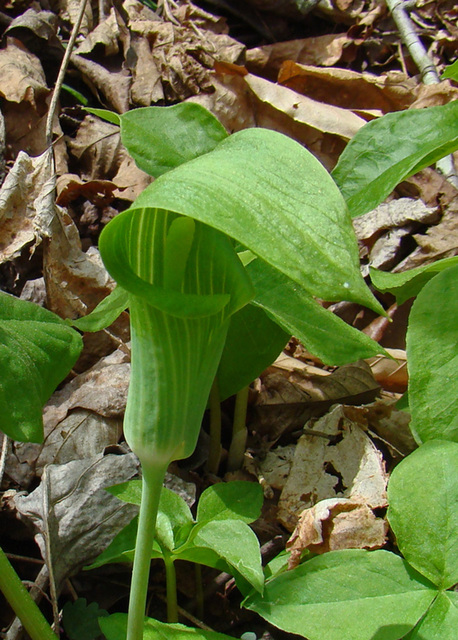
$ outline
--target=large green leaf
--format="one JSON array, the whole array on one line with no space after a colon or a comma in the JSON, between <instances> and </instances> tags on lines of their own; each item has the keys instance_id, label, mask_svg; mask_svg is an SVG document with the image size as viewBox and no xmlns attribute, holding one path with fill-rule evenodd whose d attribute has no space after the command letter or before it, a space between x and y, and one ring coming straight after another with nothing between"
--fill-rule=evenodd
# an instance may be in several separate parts
<instances>
[{"instance_id":1,"label":"large green leaf","mask_svg":"<svg viewBox=\"0 0 458 640\"><path fill-rule=\"evenodd\" d=\"M230 519L239 520L248 524L257 519L260 515L263 502L263 492L261 486L257 483L242 481L233 481L225 483L218 483L207 488L202 494L199 500L197 511L197 520L199 523Z\"/></svg>"},{"instance_id":2,"label":"large green leaf","mask_svg":"<svg viewBox=\"0 0 458 640\"><path fill-rule=\"evenodd\" d=\"M348 205L352 218L361 215L373 209L385 199L401 181L458 149L458 100L445 105L420 109L415 109L390 113L368 123L358 131L344 150L332 174Z\"/></svg>"},{"instance_id":3,"label":"large green leaf","mask_svg":"<svg viewBox=\"0 0 458 640\"><path fill-rule=\"evenodd\" d=\"M163 623L150 618L145 618L143 633L143 640L233 640L233 638L216 632L188 627L178 623L170 624ZM127 631L127 614L118 613L99 619L99 624L107 640L125 640Z\"/></svg>"},{"instance_id":4,"label":"large green leaf","mask_svg":"<svg viewBox=\"0 0 458 640\"><path fill-rule=\"evenodd\" d=\"M449 588L458 582L458 443L439 440L427 442L401 462L393 471L388 486L388 496L389 504L388 517L400 550L411 565L440 588Z\"/></svg>"},{"instance_id":5,"label":"large green leaf","mask_svg":"<svg viewBox=\"0 0 458 640\"><path fill-rule=\"evenodd\" d=\"M458 264L458 256L441 260L409 270L397 273L386 272L371 268L370 274L373 285L380 291L385 292L389 291L395 295L398 304L401 304L410 298L417 296L423 287L429 280L442 271Z\"/></svg>"},{"instance_id":6,"label":"large green leaf","mask_svg":"<svg viewBox=\"0 0 458 640\"><path fill-rule=\"evenodd\" d=\"M433 604L425 616L410 634L404 640L450 640L456 637L458 626L458 593L453 591L447 591L438 594Z\"/></svg>"},{"instance_id":7,"label":"large green leaf","mask_svg":"<svg viewBox=\"0 0 458 640\"><path fill-rule=\"evenodd\" d=\"M210 151L222 140L228 135L222 124L208 111L199 105L192 103L182 103L167 107L152 107L140 108L128 111L120 116L122 141L140 168L150 175L157 177L181 164L193 159Z\"/></svg>"},{"instance_id":8,"label":"large green leaf","mask_svg":"<svg viewBox=\"0 0 458 640\"><path fill-rule=\"evenodd\" d=\"M231 317L227 336L217 373L218 381L218 389L222 400L236 393L248 385L256 378L275 360L287 343L291 334L285 331L260 308L250 304L244 307Z\"/></svg>"},{"instance_id":9,"label":"large green leaf","mask_svg":"<svg viewBox=\"0 0 458 640\"><path fill-rule=\"evenodd\" d=\"M256 594L250 596L243 602L244 606L257 612L271 623L287 632L298 634L311 640L399 640L413 627L425 612L437 593L434 587L425 580L397 555L384 551L343 550L327 553L309 560L295 569L281 574L266 584L263 596Z\"/></svg>"},{"instance_id":10,"label":"large green leaf","mask_svg":"<svg viewBox=\"0 0 458 640\"><path fill-rule=\"evenodd\" d=\"M420 443L435 438L458 441L458 352L457 348L458 334L458 265L449 268L437 275L425 285L415 300L410 313L406 340L409 375L409 405L412 418L410 428Z\"/></svg>"},{"instance_id":11,"label":"large green leaf","mask_svg":"<svg viewBox=\"0 0 458 640\"><path fill-rule=\"evenodd\" d=\"M240 520L229 519L227 520L216 520L196 525L185 545L177 549L174 555L176 559L183 559L206 564L210 566L219 566L213 564L210 555L207 559L204 551L214 552L217 559L221 558L225 562L253 586L258 592L262 592L264 584L264 576L262 568L259 542L255 534L246 523Z\"/></svg>"},{"instance_id":12,"label":"large green leaf","mask_svg":"<svg viewBox=\"0 0 458 640\"><path fill-rule=\"evenodd\" d=\"M229 136L213 150L162 175L139 196L131 208L158 207L184 214L213 226L236 240L315 295L327 300L353 300L381 312L381 308L370 293L360 273L357 243L344 201L334 182L320 163L298 143L276 132L263 129L248 129Z\"/></svg>"},{"instance_id":13,"label":"large green leaf","mask_svg":"<svg viewBox=\"0 0 458 640\"><path fill-rule=\"evenodd\" d=\"M248 264L246 268L256 290L256 294L253 304L258 305L266 311L271 318L291 334L300 339L310 352L317 356L324 362L331 365L341 365L380 354L384 352L383 348L366 335L347 324L338 317L318 304L307 291L258 258Z\"/></svg>"},{"instance_id":14,"label":"large green leaf","mask_svg":"<svg viewBox=\"0 0 458 640\"><path fill-rule=\"evenodd\" d=\"M41 442L43 437L42 408L58 385L70 371L77 359L82 347L82 341L80 335L54 314L32 303L21 300L0 291L0 429L14 440L29 442Z\"/></svg>"}]
</instances>

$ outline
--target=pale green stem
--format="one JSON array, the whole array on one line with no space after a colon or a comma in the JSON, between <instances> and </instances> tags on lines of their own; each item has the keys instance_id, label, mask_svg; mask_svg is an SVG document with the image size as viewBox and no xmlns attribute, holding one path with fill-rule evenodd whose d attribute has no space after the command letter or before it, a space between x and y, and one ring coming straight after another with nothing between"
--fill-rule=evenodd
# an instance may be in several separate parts
<instances>
[{"instance_id":1,"label":"pale green stem","mask_svg":"<svg viewBox=\"0 0 458 640\"><path fill-rule=\"evenodd\" d=\"M142 466L143 477L141 502L132 577L129 605L127 631L127 640L143 640L143 627L148 587L152 548L155 535L155 528L158 508L162 486L167 466L150 464Z\"/></svg>"},{"instance_id":2,"label":"pale green stem","mask_svg":"<svg viewBox=\"0 0 458 640\"><path fill-rule=\"evenodd\" d=\"M35 602L30 595L11 565L7 557L0 547L0 588L15 613L21 621L25 629L32 640L58 640L57 636L53 631Z\"/></svg>"},{"instance_id":3,"label":"pale green stem","mask_svg":"<svg viewBox=\"0 0 458 640\"><path fill-rule=\"evenodd\" d=\"M237 392L234 413L232 439L229 451L227 467L229 471L240 469L242 467L246 444L247 437L246 422L247 409L249 392L249 386L242 388L238 393Z\"/></svg>"},{"instance_id":4,"label":"pale green stem","mask_svg":"<svg viewBox=\"0 0 458 640\"><path fill-rule=\"evenodd\" d=\"M210 411L210 446L209 455L206 467L207 471L214 474L217 474L219 468L221 455L221 413L220 398L217 378L215 377L210 393L209 399Z\"/></svg>"},{"instance_id":5,"label":"pale green stem","mask_svg":"<svg viewBox=\"0 0 458 640\"><path fill-rule=\"evenodd\" d=\"M177 590L176 577L176 572L173 559L169 554L165 554L164 559L166 574L166 583L167 605L167 619L168 623L174 623L178 622Z\"/></svg>"}]
</instances>

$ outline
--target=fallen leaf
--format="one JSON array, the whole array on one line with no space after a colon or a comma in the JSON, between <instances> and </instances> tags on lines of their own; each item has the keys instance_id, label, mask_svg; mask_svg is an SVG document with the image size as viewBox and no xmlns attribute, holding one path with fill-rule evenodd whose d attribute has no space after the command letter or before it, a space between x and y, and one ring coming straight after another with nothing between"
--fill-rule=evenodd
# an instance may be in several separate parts
<instances>
[{"instance_id":1,"label":"fallen leaf","mask_svg":"<svg viewBox=\"0 0 458 640\"><path fill-rule=\"evenodd\" d=\"M374 549L381 548L385 543L388 530L388 525L385 519L377 517L369 506L361 501L343 498L322 500L312 507L304 510L301 514L293 533L285 546L291 552L288 564L288 569L292 569L299 565L302 552L307 549L313 553L323 553L343 549Z\"/></svg>"},{"instance_id":2,"label":"fallen leaf","mask_svg":"<svg viewBox=\"0 0 458 640\"><path fill-rule=\"evenodd\" d=\"M382 456L358 424L348 419L342 406L338 405L325 416L310 426L309 432L299 439L290 473L279 500L278 509L278 518L289 531L293 531L303 510L313 506L321 500L344 497L358 500L372 508L386 506L386 489L387 477ZM313 431L317 435L310 435Z\"/></svg>"},{"instance_id":3,"label":"fallen leaf","mask_svg":"<svg viewBox=\"0 0 458 640\"><path fill-rule=\"evenodd\" d=\"M138 473L139 466L136 457L132 453L123 455L108 454L46 467L40 485L28 496L16 495L14 502L20 518L33 525L37 532L35 537L43 558L46 562L58 590L64 579L76 573L85 565L89 564L104 550L119 531L130 522L139 509L133 505L121 502L104 489L108 487L129 480Z\"/></svg>"},{"instance_id":4,"label":"fallen leaf","mask_svg":"<svg viewBox=\"0 0 458 640\"><path fill-rule=\"evenodd\" d=\"M24 152L20 152L13 166L7 176L0 190L0 264L17 258L25 248L32 254L43 238L49 236L53 218L55 211L53 197L55 183L52 150L48 149L45 153L33 159Z\"/></svg>"}]
</instances>

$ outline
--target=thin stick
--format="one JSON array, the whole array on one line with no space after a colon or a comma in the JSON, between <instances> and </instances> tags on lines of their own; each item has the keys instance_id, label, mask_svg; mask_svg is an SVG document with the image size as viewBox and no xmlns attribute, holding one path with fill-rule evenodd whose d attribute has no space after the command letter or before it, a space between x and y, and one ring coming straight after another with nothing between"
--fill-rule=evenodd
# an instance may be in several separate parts
<instances>
[{"instance_id":1,"label":"thin stick","mask_svg":"<svg viewBox=\"0 0 458 640\"><path fill-rule=\"evenodd\" d=\"M70 36L55 85L54 90L49 108L46 125L46 140L48 148L52 143L52 135L53 121L56 113L58 101L74 45L84 16L87 0L81 0L81 3L78 15Z\"/></svg>"}]
</instances>

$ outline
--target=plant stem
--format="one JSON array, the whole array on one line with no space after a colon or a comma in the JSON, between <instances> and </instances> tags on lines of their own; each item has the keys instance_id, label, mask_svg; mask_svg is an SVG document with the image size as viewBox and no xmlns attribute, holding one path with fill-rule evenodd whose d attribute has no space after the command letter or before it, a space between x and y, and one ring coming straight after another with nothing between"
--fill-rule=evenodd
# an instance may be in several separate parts
<instances>
[{"instance_id":1,"label":"plant stem","mask_svg":"<svg viewBox=\"0 0 458 640\"><path fill-rule=\"evenodd\" d=\"M164 559L166 574L166 583L167 605L167 619L168 623L173 623L178 622L177 591L176 576L176 572L173 559L170 554L164 554Z\"/></svg>"},{"instance_id":2,"label":"plant stem","mask_svg":"<svg viewBox=\"0 0 458 640\"><path fill-rule=\"evenodd\" d=\"M24 627L32 640L58 640L57 636L53 631L35 602L33 600L17 574L14 570L3 550L0 547L0 588L12 608L21 621Z\"/></svg>"},{"instance_id":3,"label":"plant stem","mask_svg":"<svg viewBox=\"0 0 458 640\"><path fill-rule=\"evenodd\" d=\"M162 485L167 466L150 464L146 465L142 464L143 477L141 502L131 585L127 629L127 640L143 640L143 626L147 595L152 548L155 535L155 527Z\"/></svg>"},{"instance_id":4,"label":"plant stem","mask_svg":"<svg viewBox=\"0 0 458 640\"><path fill-rule=\"evenodd\" d=\"M219 468L221 455L221 413L220 398L217 378L215 377L210 393L209 399L210 409L210 446L209 455L206 467L207 471L214 474L217 474Z\"/></svg>"},{"instance_id":5,"label":"plant stem","mask_svg":"<svg viewBox=\"0 0 458 640\"><path fill-rule=\"evenodd\" d=\"M247 435L246 425L246 421L249 387L247 386L237 392L234 413L232 439L229 451L227 469L231 471L241 468L245 451Z\"/></svg>"}]
</instances>

